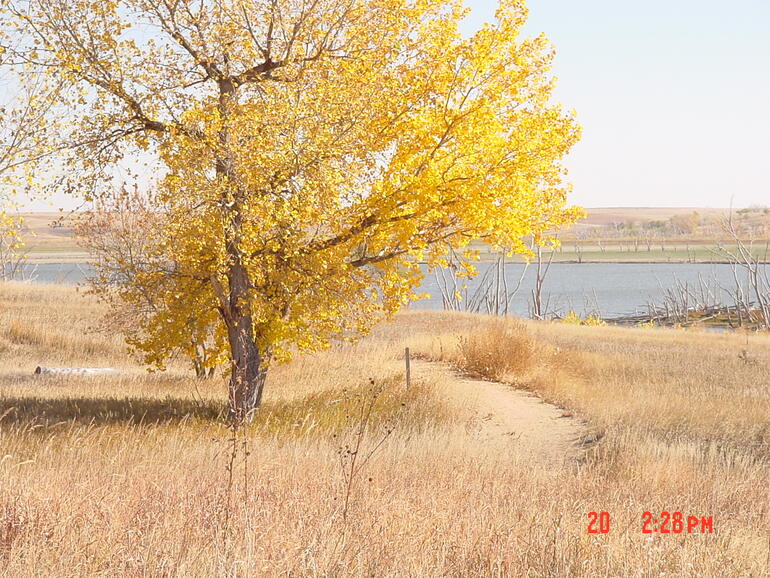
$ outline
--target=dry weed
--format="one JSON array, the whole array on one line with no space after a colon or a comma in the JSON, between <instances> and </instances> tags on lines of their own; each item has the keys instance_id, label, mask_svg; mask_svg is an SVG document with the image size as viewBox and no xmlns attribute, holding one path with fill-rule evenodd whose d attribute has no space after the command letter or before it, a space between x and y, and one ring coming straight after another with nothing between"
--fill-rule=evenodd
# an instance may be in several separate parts
<instances>
[{"instance_id":1,"label":"dry weed","mask_svg":"<svg viewBox=\"0 0 770 578\"><path fill-rule=\"evenodd\" d=\"M535 362L536 356L535 344L528 334L527 330L523 323L498 321L488 323L466 336L460 337L458 346L459 350L456 362L460 369L470 374L498 381L514 378L522 375L529 371Z\"/></svg>"}]
</instances>

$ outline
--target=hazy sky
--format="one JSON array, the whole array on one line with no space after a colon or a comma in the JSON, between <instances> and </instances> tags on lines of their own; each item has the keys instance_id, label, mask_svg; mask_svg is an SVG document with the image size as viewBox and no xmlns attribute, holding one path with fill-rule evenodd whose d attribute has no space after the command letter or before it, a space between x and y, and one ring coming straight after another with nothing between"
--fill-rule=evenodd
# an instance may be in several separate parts
<instances>
[{"instance_id":1,"label":"hazy sky","mask_svg":"<svg viewBox=\"0 0 770 578\"><path fill-rule=\"evenodd\" d=\"M527 36L544 32L558 50L553 73L560 79L555 98L569 109L576 109L584 135L567 162L575 189L570 201L585 206L728 206L732 200L735 207L770 203L770 0L660 0L634 1L612 0L529 0L530 20L526 28ZM497 0L466 0L473 12L464 25L468 33L493 16ZM51 204L36 202L28 208L51 210ZM61 199L53 199L54 206L63 205Z\"/></svg>"},{"instance_id":2,"label":"hazy sky","mask_svg":"<svg viewBox=\"0 0 770 578\"><path fill-rule=\"evenodd\" d=\"M576 109L584 135L569 159L570 178L574 185L573 202L587 206L729 206L732 196L735 206L770 203L770 0L733 0L729 2L709 0L529 0L528 35L544 32L558 50L553 72L560 79L555 97L567 107ZM469 0L473 12L467 24L470 29L493 16L496 0Z\"/></svg>"}]
</instances>

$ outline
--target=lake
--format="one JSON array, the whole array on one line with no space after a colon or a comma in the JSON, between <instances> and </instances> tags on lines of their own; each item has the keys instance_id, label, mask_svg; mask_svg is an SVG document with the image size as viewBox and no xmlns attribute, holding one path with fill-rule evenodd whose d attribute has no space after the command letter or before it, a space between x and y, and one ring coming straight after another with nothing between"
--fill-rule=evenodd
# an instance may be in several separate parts
<instances>
[{"instance_id":1,"label":"lake","mask_svg":"<svg viewBox=\"0 0 770 578\"><path fill-rule=\"evenodd\" d=\"M701 294L702 280L717 297L727 304L734 303L727 290L733 290L735 283L732 267L728 264L688 263L553 263L546 276L543 287L543 303L549 302L548 312L563 315L572 310L582 315L597 313L607 319L647 312L649 302L662 303L666 290L685 285L697 295ZM525 271L523 264L507 264L506 273L509 289L515 288L523 274L520 290L511 298L509 311L515 315L528 316L536 276L534 264ZM412 304L411 309L443 309L440 277L435 274L427 274L421 287L432 297ZM469 297L479 285L485 270L494 264L482 264L479 268L479 275L473 280L467 281ZM745 274L740 276L745 286Z\"/></svg>"},{"instance_id":2,"label":"lake","mask_svg":"<svg viewBox=\"0 0 770 578\"><path fill-rule=\"evenodd\" d=\"M549 312L564 315L571 309L582 315L597 312L607 319L646 311L649 301L661 302L667 289L675 287L679 283L694 289L700 286L699 278L704 280L725 303L733 303L728 293L719 287L732 289L735 283L731 266L722 264L656 263L553 263L545 279L543 293L543 302L549 301ZM528 316L530 307L531 293L535 283L535 269L533 264L525 272L523 264L506 264L506 276L510 290L515 288L524 271L524 277L518 293L511 299L509 312L514 315ZM91 270L86 264L39 264L30 272L36 283L81 284ZM414 310L436 310L443 309L439 278L433 273L427 272L420 291L430 293L430 297L409 305ZM481 263L477 265L480 274L474 279L467 281L469 296L477 288L486 269L496 265L489 263Z\"/></svg>"}]
</instances>

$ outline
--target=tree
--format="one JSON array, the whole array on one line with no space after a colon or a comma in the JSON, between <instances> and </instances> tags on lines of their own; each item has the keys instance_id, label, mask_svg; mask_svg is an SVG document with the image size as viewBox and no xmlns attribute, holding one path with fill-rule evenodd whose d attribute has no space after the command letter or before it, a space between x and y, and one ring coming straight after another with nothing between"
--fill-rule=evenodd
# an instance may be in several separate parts
<instances>
[{"instance_id":1,"label":"tree","mask_svg":"<svg viewBox=\"0 0 770 578\"><path fill-rule=\"evenodd\" d=\"M72 174L68 183L93 197L110 187L116 163L137 153L157 160L163 169L155 197L164 214L162 226L153 227L153 251L140 266L145 283L157 283L162 305L144 328L147 348L163 350L164 335L187 316L175 314L189 303L216 314L214 332L223 337L230 363L230 412L239 421L260 404L268 367L298 351L323 349L334 339L357 336L410 300L421 275L417 260L440 264L447 244L460 249L476 238L526 254L523 235L540 236L578 218L580 210L567 207L561 159L580 135L573 117L549 102L553 81L547 76L553 53L544 37L517 39L527 14L520 0L502 0L496 20L465 40L457 29L466 12L457 0L20 0L6 3L4 22L6 48L17 66L42 71L68 86L57 106L67 108L72 120L60 128L57 146Z\"/></svg>"},{"instance_id":2,"label":"tree","mask_svg":"<svg viewBox=\"0 0 770 578\"><path fill-rule=\"evenodd\" d=\"M691 213L672 216L669 220L670 228L677 234L694 234L698 229L701 224L701 219L700 215L696 210Z\"/></svg>"}]
</instances>

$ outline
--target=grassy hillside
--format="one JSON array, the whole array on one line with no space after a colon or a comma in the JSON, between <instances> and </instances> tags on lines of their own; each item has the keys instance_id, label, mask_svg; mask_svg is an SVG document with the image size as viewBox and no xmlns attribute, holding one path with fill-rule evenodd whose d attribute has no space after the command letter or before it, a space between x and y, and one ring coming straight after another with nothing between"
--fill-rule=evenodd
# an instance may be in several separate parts
<instances>
[{"instance_id":1,"label":"grassy hillside","mask_svg":"<svg viewBox=\"0 0 770 578\"><path fill-rule=\"evenodd\" d=\"M715 251L717 240L725 238L718 224L729 213L726 209L680 208L587 208L588 217L561 233L562 246L553 259L558 262L711 262L723 259ZM74 263L87 261L88 256L78 244L72 229L75 214L50 212L46 213L30 213L22 215L24 222L22 233L30 261L37 263ZM736 222L756 239L754 253L761 258L770 253L769 241L764 233L770 218L764 211L757 210L736 215ZM669 219L690 215L694 212L699 214L705 226L689 235L670 235L663 231L656 231L654 235L646 234L643 229L651 222L663 222ZM482 259L497 258L487 245L479 243ZM618 231L612 226L620 224L637 227L632 230ZM725 240L726 246L734 251L734 243Z\"/></svg>"},{"instance_id":2,"label":"grassy hillside","mask_svg":"<svg viewBox=\"0 0 770 578\"><path fill-rule=\"evenodd\" d=\"M443 576L766 576L770 567L770 339L764 336L516 323L466 315L406 313L355 346L340 346L275 369L270 378L265 405L250 428L233 433L219 419L225 400L224 380L197 382L181 361L164 374L148 374L125 353L118 337L93 332L101 307L71 289L0 284L0 513L0 562L6 575L201 576L310 575ZM575 462L556 468L524 453L513 438L495 443L478 433L487 416L474 413L472 390L465 404L451 405L442 393L442 381L415 374L416 386L405 389L400 358L404 345L427 360L442 360L531 390L588 422L594 440ZM713 517L714 533L643 534L644 511ZM33 377L36 364L52 366L108 366L122 369L121 376ZM361 456L382 444L349 484L350 448L362 441ZM609 512L610 533L588 534L588 512ZM361 412L372 407L372 416L361 440Z\"/></svg>"},{"instance_id":3,"label":"grassy hillside","mask_svg":"<svg viewBox=\"0 0 770 578\"><path fill-rule=\"evenodd\" d=\"M588 216L581 222L586 225L607 225L613 223L633 221L632 222L664 221L676 216L686 215L696 212L706 218L719 218L726 217L731 209L725 208L679 207L600 207L600 208L587 208Z\"/></svg>"},{"instance_id":4,"label":"grassy hillside","mask_svg":"<svg viewBox=\"0 0 770 578\"><path fill-rule=\"evenodd\" d=\"M74 224L75 215L65 212L37 212L22 214L22 223L21 236L24 241L29 260L35 263L68 263L83 262L87 260L88 256L77 244L72 228Z\"/></svg>"}]
</instances>

